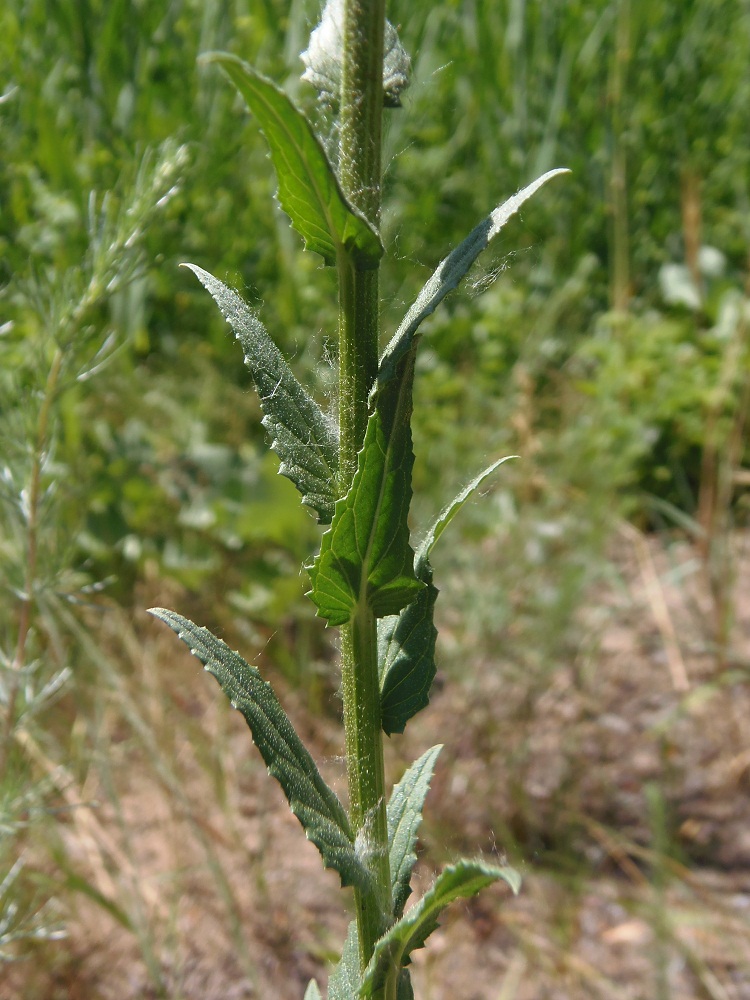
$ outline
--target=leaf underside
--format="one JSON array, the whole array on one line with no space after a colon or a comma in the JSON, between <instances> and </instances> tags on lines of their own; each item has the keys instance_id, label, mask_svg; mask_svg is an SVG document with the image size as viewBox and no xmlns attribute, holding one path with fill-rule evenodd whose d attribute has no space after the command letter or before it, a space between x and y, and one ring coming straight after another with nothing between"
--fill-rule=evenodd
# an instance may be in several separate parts
<instances>
[{"instance_id":1,"label":"leaf underside","mask_svg":"<svg viewBox=\"0 0 750 1000\"><path fill-rule=\"evenodd\" d=\"M303 1000L322 1000L320 990L315 979L311 979L306 989Z\"/></svg>"},{"instance_id":2,"label":"leaf underside","mask_svg":"<svg viewBox=\"0 0 750 1000\"><path fill-rule=\"evenodd\" d=\"M348 251L360 269L376 267L384 251L379 236L364 217L347 200L324 149L304 115L294 106L284 91L235 56L224 53L212 53L203 58L219 65L234 84L259 124L269 145L278 181L278 199L296 231L304 238L306 249L320 253L327 265L335 265L341 249Z\"/></svg>"},{"instance_id":3,"label":"leaf underside","mask_svg":"<svg viewBox=\"0 0 750 1000\"><path fill-rule=\"evenodd\" d=\"M338 870L342 886L355 885L367 891L370 887L370 874L357 856L346 812L335 794L324 781L311 756L298 737L270 685L257 670L210 632L174 612L161 608L153 608L150 613L165 622L216 679L233 705L245 718L270 774L279 782L294 813L321 854L324 866Z\"/></svg>"},{"instance_id":4,"label":"leaf underside","mask_svg":"<svg viewBox=\"0 0 750 1000\"><path fill-rule=\"evenodd\" d=\"M407 769L399 783L394 786L387 808L388 837L393 906L393 916L397 919L401 917L405 903L411 891L410 886L411 873L417 860L415 850L424 801L429 789L437 758L443 745L436 745L427 751Z\"/></svg>"},{"instance_id":5,"label":"leaf underside","mask_svg":"<svg viewBox=\"0 0 750 1000\"><path fill-rule=\"evenodd\" d=\"M516 456L506 456L492 463L466 485L452 501L443 510L425 535L416 552L415 563L415 570L419 576L424 568L435 544L455 516L465 504L484 484L487 479L502 465Z\"/></svg>"},{"instance_id":6,"label":"leaf underside","mask_svg":"<svg viewBox=\"0 0 750 1000\"><path fill-rule=\"evenodd\" d=\"M378 622L378 656L381 690L381 724L385 734L402 733L408 721L428 704L431 687L436 674L435 653L437 631L434 625L434 610L438 592L432 582L432 569L428 559L433 547L449 523L468 500L508 458L502 458L489 466L469 483L441 513L424 537L415 554L415 576L425 584L425 589L399 615L385 618Z\"/></svg>"},{"instance_id":7,"label":"leaf underside","mask_svg":"<svg viewBox=\"0 0 750 1000\"><path fill-rule=\"evenodd\" d=\"M434 311L447 294L458 286L480 254L498 234L507 222L533 194L552 178L569 171L562 167L547 172L500 205L473 230L466 239L443 260L424 286L382 355L375 391L380 392L382 386L394 377L398 361L406 354L422 321Z\"/></svg>"},{"instance_id":8,"label":"leaf underside","mask_svg":"<svg viewBox=\"0 0 750 1000\"><path fill-rule=\"evenodd\" d=\"M424 590L418 594L417 598L397 615L381 619L378 623L378 660L381 679L381 726L387 735L403 732L408 721L429 704L430 691L436 674L435 653L437 630L434 624L434 609L439 590L432 584L430 567L424 567L419 577L425 584Z\"/></svg>"},{"instance_id":9,"label":"leaf underside","mask_svg":"<svg viewBox=\"0 0 750 1000\"><path fill-rule=\"evenodd\" d=\"M443 909L456 899L471 897L487 885L500 880L505 881L515 893L520 885L520 877L513 868L492 866L478 861L461 860L440 873L432 888L397 921L376 943L372 958L365 972L360 990L360 996L364 998L373 996L385 987L388 980L396 981L402 968L409 964L412 952L423 946L427 938L438 927L438 919Z\"/></svg>"},{"instance_id":10,"label":"leaf underside","mask_svg":"<svg viewBox=\"0 0 750 1000\"><path fill-rule=\"evenodd\" d=\"M193 264L186 264L210 293L241 344L245 360L257 388L264 415L262 423L271 437L271 449L281 458L280 473L290 479L302 494L302 502L315 510L321 523L331 523L335 499L334 490L338 461L338 442L336 428L296 378L262 324L242 299L232 290L208 272Z\"/></svg>"},{"instance_id":11,"label":"leaf underside","mask_svg":"<svg viewBox=\"0 0 750 1000\"><path fill-rule=\"evenodd\" d=\"M376 617L394 615L410 602L423 587L413 574L414 553L410 545L407 518L411 495L411 471L413 463L410 428L408 420L388 436L380 412L376 411L369 417L364 443L358 459L358 467L347 495L336 502L332 526L323 536L320 551L310 571L312 586L311 596L320 614L333 626L343 625L350 621L360 603L366 603Z\"/></svg>"},{"instance_id":12,"label":"leaf underside","mask_svg":"<svg viewBox=\"0 0 750 1000\"><path fill-rule=\"evenodd\" d=\"M327 1000L358 1000L360 983L359 940L356 920L352 920L349 925L341 958L329 976Z\"/></svg>"}]
</instances>

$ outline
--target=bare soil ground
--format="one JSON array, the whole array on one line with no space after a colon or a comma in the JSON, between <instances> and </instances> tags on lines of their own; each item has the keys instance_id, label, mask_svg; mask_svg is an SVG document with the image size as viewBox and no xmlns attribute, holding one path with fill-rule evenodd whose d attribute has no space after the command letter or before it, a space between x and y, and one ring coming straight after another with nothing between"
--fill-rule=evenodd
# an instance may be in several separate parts
<instances>
[{"instance_id":1,"label":"bare soil ground","mask_svg":"<svg viewBox=\"0 0 750 1000\"><path fill-rule=\"evenodd\" d=\"M620 537L614 557L619 582L594 594L580 624L595 637L588 656L558 667L541 681L505 670L502 658L467 650L470 667L462 680L456 664L405 736L388 742L388 768L394 780L413 758L434 742L445 743L429 798L415 888L421 891L441 864L460 853L508 855L525 873L519 897L498 888L452 910L413 966L419 1000L611 1000L750 1000L750 535L736 535L731 627L723 651L716 648L715 608L695 550L684 543L669 547L629 531ZM322 984L343 940L348 919L335 874L320 869L319 860L260 761L241 718L225 706L216 686L164 629L114 624L107 641L131 670L108 678L98 720L98 753L69 778L79 804L62 827L61 865L87 890L70 895L67 939L34 951L0 986L1 1000L128 1000L163 997L173 1000L236 1000L259 997L299 1000L311 975ZM325 713L310 713L304 694L275 679L278 693L331 783L344 795L337 700L331 687L324 696ZM159 594L157 601L179 606L180 596ZM117 910L104 908L95 894L117 903Z\"/></svg>"}]
</instances>

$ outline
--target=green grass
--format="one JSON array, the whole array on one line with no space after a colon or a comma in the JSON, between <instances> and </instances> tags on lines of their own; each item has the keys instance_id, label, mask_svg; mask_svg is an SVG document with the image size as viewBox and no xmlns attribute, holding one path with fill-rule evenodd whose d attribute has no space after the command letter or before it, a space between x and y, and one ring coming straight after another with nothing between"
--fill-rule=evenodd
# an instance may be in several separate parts
<instances>
[{"instance_id":1,"label":"green grass","mask_svg":"<svg viewBox=\"0 0 750 1000\"><path fill-rule=\"evenodd\" d=\"M257 407L225 326L178 263L188 258L213 270L256 304L301 377L327 388L335 315L335 283L306 256L269 198L273 185L262 142L218 74L195 63L200 51L226 47L283 80L309 109L296 54L318 12L313 4L254 3L240 14L221 3L92 3L77 6L10 3L0 15L0 57L8 72L0 111L4 148L0 172L0 432L3 442L0 544L5 592L0 611L3 692L7 703L29 565L29 533L23 505L37 464L42 472L34 610L12 730L34 740L36 756L15 739L3 779L2 878L22 855L25 863L6 896L19 904L20 952L73 918L76 885L100 892L136 933L151 989L181 996L162 954L178 910L157 919L112 858L105 858L101 883L73 852L81 800L104 798L91 814L114 833L132 874L139 866L124 775L150 748L174 813L186 816L196 848L168 891L190 886L191 865L205 873L235 955L247 950L227 868L199 823L200 805L186 806L168 762L187 753L230 828L239 822L227 763L230 725L217 709L216 742L206 738L153 660L153 700L140 694L143 634L107 624L164 595L253 651L266 649L267 666L332 715L337 714L330 645L303 604L304 581L287 575L314 551L315 525L299 521L292 489L264 457ZM453 634L513 681L527 686L518 708L535 717L538 699L563 669L595 677L599 634L583 632L577 616L603 580L619 579L607 555L619 517L694 541L709 585L704 641L716 684L745 676L747 656L737 638L737 530L747 525L747 301L749 136L746 59L750 18L742 5L704 0L683 11L604 1L557 6L508 3L395 5L391 15L414 58L415 82L386 135L387 155L383 322L389 334L434 264L488 208L553 163L572 167L572 179L528 210L475 283L494 282L483 295L457 294L429 324L417 378L417 516L430 514L483 463L509 451L521 454L485 505L469 511L461 541L487 547L487 568L471 572L459 539L439 555L456 617L446 616L445 669L463 671L451 654ZM167 139L184 152L172 199L150 215L147 166ZM690 307L673 289L696 271L695 242L721 250L722 268L700 276L700 303ZM544 839L524 813L525 791L518 783L518 828L507 832L521 854ZM58 346L66 357L40 447L40 414ZM134 218L143 219L139 255L106 254L122 235ZM501 752L490 712L478 727L477 753L495 761ZM687 958L708 996L714 988L704 958ZM76 377L102 347L108 364L84 381ZM624 159L626 186L615 201L612 180ZM527 936L520 954L535 956L548 945ZM337 943L310 938L305 947L327 955ZM71 779L66 799L56 783L60 766ZM62 947L51 940L43 953L52 966ZM466 424L480 429L468 447L460 430ZM35 715L20 716L43 693ZM522 775L525 746L514 749ZM185 743L169 735L184 725ZM45 687L59 675L60 693Z\"/></svg>"}]
</instances>

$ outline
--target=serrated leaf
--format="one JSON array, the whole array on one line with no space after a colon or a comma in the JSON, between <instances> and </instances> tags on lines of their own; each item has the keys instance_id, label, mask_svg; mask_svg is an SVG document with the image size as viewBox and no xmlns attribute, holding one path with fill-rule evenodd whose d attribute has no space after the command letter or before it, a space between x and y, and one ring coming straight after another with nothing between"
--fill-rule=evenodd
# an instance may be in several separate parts
<instances>
[{"instance_id":1,"label":"serrated leaf","mask_svg":"<svg viewBox=\"0 0 750 1000\"><path fill-rule=\"evenodd\" d=\"M445 528L465 503L497 468L514 455L494 462L467 485L442 512L426 534L415 554L415 576L426 584L425 590L397 616L385 618L378 622L378 655L381 689L381 723L385 734L402 733L407 722L419 711L428 706L430 690L436 674L435 653L437 631L434 625L434 610L438 592L432 582L432 569L429 562L430 552Z\"/></svg>"},{"instance_id":2,"label":"serrated leaf","mask_svg":"<svg viewBox=\"0 0 750 1000\"><path fill-rule=\"evenodd\" d=\"M432 574L428 558L429 550L457 511L492 469L490 469L469 486L441 515L422 544L422 553L415 564L416 577L425 584L425 590L396 617L378 623L382 723L385 733L403 732L407 721L429 703L429 693L435 674L434 652L436 635L433 618L438 591L432 584ZM555 170L547 173L500 206L475 228L466 240L444 260L426 284L383 354L370 403L383 414L385 426L398 426L410 413L414 367L419 325L462 279L478 256L515 212L550 178L566 171Z\"/></svg>"},{"instance_id":3,"label":"serrated leaf","mask_svg":"<svg viewBox=\"0 0 750 1000\"><path fill-rule=\"evenodd\" d=\"M398 919L402 914L405 903L411 891L410 884L411 873L417 860L415 850L424 801L429 789L437 757L443 745L436 745L427 751L407 769L401 780L394 788L387 806L389 854L394 918Z\"/></svg>"},{"instance_id":4,"label":"serrated leaf","mask_svg":"<svg viewBox=\"0 0 750 1000\"><path fill-rule=\"evenodd\" d=\"M435 653L437 630L434 624L434 609L439 590L431 583L431 575L423 570L421 577L426 586L416 599L397 615L381 619L378 623L378 660L381 679L381 724L385 734L403 733L407 722L429 704L429 694L436 674Z\"/></svg>"},{"instance_id":5,"label":"serrated leaf","mask_svg":"<svg viewBox=\"0 0 750 1000\"><path fill-rule=\"evenodd\" d=\"M410 962L411 953L422 946L438 925L438 919L443 909L457 898L469 898L494 881L504 880L516 894L520 886L520 877L514 869L507 867L497 867L474 861L462 860L444 870L438 877L432 888L396 923L377 941L371 961L365 971L359 996L366 998L385 988L385 995L393 995L395 991L389 985L396 982L402 968Z\"/></svg>"},{"instance_id":6,"label":"serrated leaf","mask_svg":"<svg viewBox=\"0 0 750 1000\"><path fill-rule=\"evenodd\" d=\"M547 172L535 181L518 192L497 208L471 232L467 238L444 259L424 286L382 355L375 391L379 392L382 386L394 377L399 360L409 351L417 331L423 320L432 313L449 292L456 288L480 254L508 221L537 190L553 177L570 171L562 167Z\"/></svg>"},{"instance_id":7,"label":"serrated leaf","mask_svg":"<svg viewBox=\"0 0 750 1000\"><path fill-rule=\"evenodd\" d=\"M219 65L235 85L258 122L267 140L278 179L278 200L297 231L304 239L306 248L322 255L327 265L335 265L339 249L344 248L351 253L359 268L376 267L383 251L379 236L362 214L349 204L323 148L306 118L292 103L284 91L235 56L224 53L212 53L203 58Z\"/></svg>"},{"instance_id":8,"label":"serrated leaf","mask_svg":"<svg viewBox=\"0 0 750 1000\"><path fill-rule=\"evenodd\" d=\"M432 584L432 576L428 569L418 578L424 589L396 617L388 616L378 623L378 650L381 687L381 725L386 733L403 732L407 720L428 703L430 687L435 675L434 652L437 633L433 623L433 611L438 592ZM401 433L408 434L409 448L411 444L410 424L417 339L413 338L410 347L396 362L393 377L381 387L375 399L375 412L382 415L382 423L392 438Z\"/></svg>"},{"instance_id":9,"label":"serrated leaf","mask_svg":"<svg viewBox=\"0 0 750 1000\"><path fill-rule=\"evenodd\" d=\"M329 524L333 515L338 457L337 432L334 425L295 377L263 325L236 293L208 272L193 264L185 264L198 278L213 298L241 344L245 361L256 385L264 415L262 423L271 436L271 447L281 459L280 473L290 479L302 494L302 501L317 512L321 523Z\"/></svg>"},{"instance_id":10,"label":"serrated leaf","mask_svg":"<svg viewBox=\"0 0 750 1000\"><path fill-rule=\"evenodd\" d=\"M303 1000L322 1000L320 990L315 979L311 979L306 989Z\"/></svg>"},{"instance_id":11,"label":"serrated leaf","mask_svg":"<svg viewBox=\"0 0 750 1000\"><path fill-rule=\"evenodd\" d=\"M359 940L356 921L350 921L345 942L340 961L332 971L329 979L327 1000L358 1000L360 984Z\"/></svg>"},{"instance_id":12,"label":"serrated leaf","mask_svg":"<svg viewBox=\"0 0 750 1000\"><path fill-rule=\"evenodd\" d=\"M149 612L166 623L217 680L233 706L242 713L270 773L281 785L292 811L301 823L307 836L320 851L324 865L338 871L343 886L356 885L368 892L370 885L370 875L357 856L347 815L338 798L325 782L282 708L270 684L262 678L259 672L208 630L171 611L154 607Z\"/></svg>"},{"instance_id":13,"label":"serrated leaf","mask_svg":"<svg viewBox=\"0 0 750 1000\"><path fill-rule=\"evenodd\" d=\"M358 458L358 467L348 494L337 502L331 527L323 536L320 552L310 570L313 589L311 595L320 616L326 618L329 625L340 626L351 620L357 606L368 604L376 618L395 614L412 601L424 585L416 579L413 569L413 551L410 545L407 518L411 495L411 471L413 463L409 422L385 427L380 410L369 417L363 447Z\"/></svg>"}]
</instances>

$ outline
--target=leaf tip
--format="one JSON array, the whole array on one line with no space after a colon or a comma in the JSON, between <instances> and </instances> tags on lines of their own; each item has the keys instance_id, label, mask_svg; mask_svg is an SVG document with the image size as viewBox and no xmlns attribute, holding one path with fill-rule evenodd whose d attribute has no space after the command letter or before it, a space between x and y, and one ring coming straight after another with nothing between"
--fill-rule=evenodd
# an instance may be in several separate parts
<instances>
[{"instance_id":1,"label":"leaf tip","mask_svg":"<svg viewBox=\"0 0 750 1000\"><path fill-rule=\"evenodd\" d=\"M216 63L220 63L225 60L240 62L239 58L229 53L216 50L210 50L199 54L197 60L199 64L209 65Z\"/></svg>"},{"instance_id":2,"label":"leaf tip","mask_svg":"<svg viewBox=\"0 0 750 1000\"><path fill-rule=\"evenodd\" d=\"M192 272L205 287L204 276L213 277L209 273L199 266L190 262L183 262L179 264L179 268L184 268Z\"/></svg>"}]
</instances>

